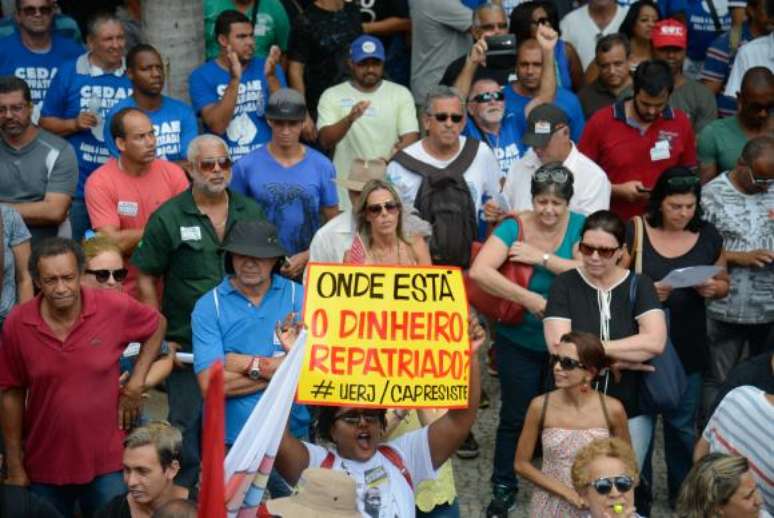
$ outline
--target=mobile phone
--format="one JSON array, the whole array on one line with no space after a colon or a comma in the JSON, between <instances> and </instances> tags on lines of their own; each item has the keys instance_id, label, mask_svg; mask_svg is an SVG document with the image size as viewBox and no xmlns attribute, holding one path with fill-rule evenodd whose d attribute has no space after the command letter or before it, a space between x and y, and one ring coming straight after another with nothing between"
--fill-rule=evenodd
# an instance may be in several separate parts
<instances>
[{"instance_id":1,"label":"mobile phone","mask_svg":"<svg viewBox=\"0 0 774 518\"><path fill-rule=\"evenodd\" d=\"M487 45L486 59L487 67L502 68L511 68L515 66L516 60L516 39L514 34L505 34L487 37L485 41Z\"/></svg>"}]
</instances>

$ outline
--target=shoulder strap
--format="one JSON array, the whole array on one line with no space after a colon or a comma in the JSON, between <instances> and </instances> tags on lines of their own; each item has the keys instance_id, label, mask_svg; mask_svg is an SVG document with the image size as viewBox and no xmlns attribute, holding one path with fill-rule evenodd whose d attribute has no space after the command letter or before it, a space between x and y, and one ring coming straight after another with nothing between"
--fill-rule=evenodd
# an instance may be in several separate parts
<instances>
[{"instance_id":1,"label":"shoulder strap","mask_svg":"<svg viewBox=\"0 0 774 518\"><path fill-rule=\"evenodd\" d=\"M722 32L722 25L716 8L714 4L713 0L706 0L707 7L709 8L710 14L714 24L716 32Z\"/></svg>"},{"instance_id":2,"label":"shoulder strap","mask_svg":"<svg viewBox=\"0 0 774 518\"><path fill-rule=\"evenodd\" d=\"M635 273L638 274L642 273L643 249L644 234L645 230L643 221L641 216L635 216L634 221L635 235L634 239L635 257Z\"/></svg>"},{"instance_id":3,"label":"shoulder strap","mask_svg":"<svg viewBox=\"0 0 774 518\"><path fill-rule=\"evenodd\" d=\"M632 305L632 316L634 319L634 312L636 311L635 306L637 296L638 282L639 275L635 273L630 273L629 292L629 300Z\"/></svg>"},{"instance_id":4,"label":"shoulder strap","mask_svg":"<svg viewBox=\"0 0 774 518\"><path fill-rule=\"evenodd\" d=\"M472 163L477 153L479 145L479 141L472 138L467 138L462 150L455 160L450 163L446 168L442 169L421 161L410 155L403 150L400 151L393 156L393 160L403 166L403 167L424 177L443 172L447 172L457 176L462 176Z\"/></svg>"},{"instance_id":5,"label":"shoulder strap","mask_svg":"<svg viewBox=\"0 0 774 518\"><path fill-rule=\"evenodd\" d=\"M541 431L544 427L545 418L547 411L548 401L550 392L546 392L544 395L544 399L541 411L541 413L539 421L539 431Z\"/></svg>"},{"instance_id":6,"label":"shoulder strap","mask_svg":"<svg viewBox=\"0 0 774 518\"><path fill-rule=\"evenodd\" d=\"M327 469L331 469L333 466L335 459L335 455L333 452L329 451L328 450L327 454L323 460L320 465L320 468Z\"/></svg>"},{"instance_id":7,"label":"shoulder strap","mask_svg":"<svg viewBox=\"0 0 774 518\"><path fill-rule=\"evenodd\" d=\"M406 467L400 454L391 446L384 444L377 448L380 453L391 463L397 468L408 484L413 491L414 487L410 472Z\"/></svg>"},{"instance_id":8,"label":"shoulder strap","mask_svg":"<svg viewBox=\"0 0 774 518\"><path fill-rule=\"evenodd\" d=\"M605 396L602 392L597 392L599 396L602 409L607 427L610 432L612 432L612 422L610 418L606 404Z\"/></svg>"},{"instance_id":9,"label":"shoulder strap","mask_svg":"<svg viewBox=\"0 0 774 518\"><path fill-rule=\"evenodd\" d=\"M733 56L736 52L738 48L741 41L742 25L732 26L729 35L729 42L730 54Z\"/></svg>"}]
</instances>

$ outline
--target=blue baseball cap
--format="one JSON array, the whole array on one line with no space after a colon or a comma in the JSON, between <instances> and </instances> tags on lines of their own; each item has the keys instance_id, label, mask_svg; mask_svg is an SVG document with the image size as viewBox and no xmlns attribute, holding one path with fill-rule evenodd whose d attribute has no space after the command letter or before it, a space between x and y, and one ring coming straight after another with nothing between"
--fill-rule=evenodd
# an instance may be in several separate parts
<instances>
[{"instance_id":1,"label":"blue baseball cap","mask_svg":"<svg viewBox=\"0 0 774 518\"><path fill-rule=\"evenodd\" d=\"M374 36L362 35L353 41L350 48L350 57L353 62L358 63L369 58L377 59L381 61L385 61L385 53L384 48L380 40Z\"/></svg>"}]
</instances>

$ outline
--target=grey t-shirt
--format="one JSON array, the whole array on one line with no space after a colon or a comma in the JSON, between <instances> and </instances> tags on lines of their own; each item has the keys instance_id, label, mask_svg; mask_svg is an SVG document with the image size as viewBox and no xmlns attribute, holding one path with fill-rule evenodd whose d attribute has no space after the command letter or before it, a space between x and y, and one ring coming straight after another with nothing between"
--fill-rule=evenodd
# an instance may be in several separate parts
<instances>
[{"instance_id":1,"label":"grey t-shirt","mask_svg":"<svg viewBox=\"0 0 774 518\"><path fill-rule=\"evenodd\" d=\"M409 0L410 13L412 22L411 89L417 104L422 104L427 93L431 88L439 83L448 65L458 57L467 53L473 41L467 30L472 26L472 11L462 4L460 0Z\"/></svg>"},{"instance_id":2,"label":"grey t-shirt","mask_svg":"<svg viewBox=\"0 0 774 518\"><path fill-rule=\"evenodd\" d=\"M15 281L16 271L13 250L12 248L30 240L31 236L19 213L15 209L0 203L0 217L2 217L3 235L2 234L3 275L2 291L0 295L0 329L5 318L16 302L16 285Z\"/></svg>"},{"instance_id":3,"label":"grey t-shirt","mask_svg":"<svg viewBox=\"0 0 774 518\"><path fill-rule=\"evenodd\" d=\"M679 109L687 114L690 120L695 134L697 134L708 124L717 118L717 105L715 95L703 84L695 80L687 79L685 83L674 90L670 97L669 102L670 106Z\"/></svg>"},{"instance_id":4,"label":"grey t-shirt","mask_svg":"<svg viewBox=\"0 0 774 518\"><path fill-rule=\"evenodd\" d=\"M38 135L34 140L19 150L13 149L0 138L0 202L8 202L12 203L41 201L47 193L63 193L72 196L75 192L78 176L78 166L74 151L67 141L42 129L38 129ZM43 238L57 235L58 226L30 226L34 244Z\"/></svg>"}]
</instances>

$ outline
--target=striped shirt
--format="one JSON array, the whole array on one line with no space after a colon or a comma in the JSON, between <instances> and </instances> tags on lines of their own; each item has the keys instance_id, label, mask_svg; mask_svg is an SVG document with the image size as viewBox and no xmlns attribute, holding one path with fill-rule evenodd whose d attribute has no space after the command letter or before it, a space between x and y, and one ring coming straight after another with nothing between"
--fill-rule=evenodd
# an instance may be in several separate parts
<instances>
[{"instance_id":1,"label":"striped shirt","mask_svg":"<svg viewBox=\"0 0 774 518\"><path fill-rule=\"evenodd\" d=\"M774 405L767 399L764 391L752 386L742 386L734 389L725 396L710 419L702 435L710 446L710 452L716 452L741 455L747 459L754 477L763 497L765 506L769 513L774 512L774 444L772 440L772 431L774 427Z\"/></svg>"}]
</instances>

